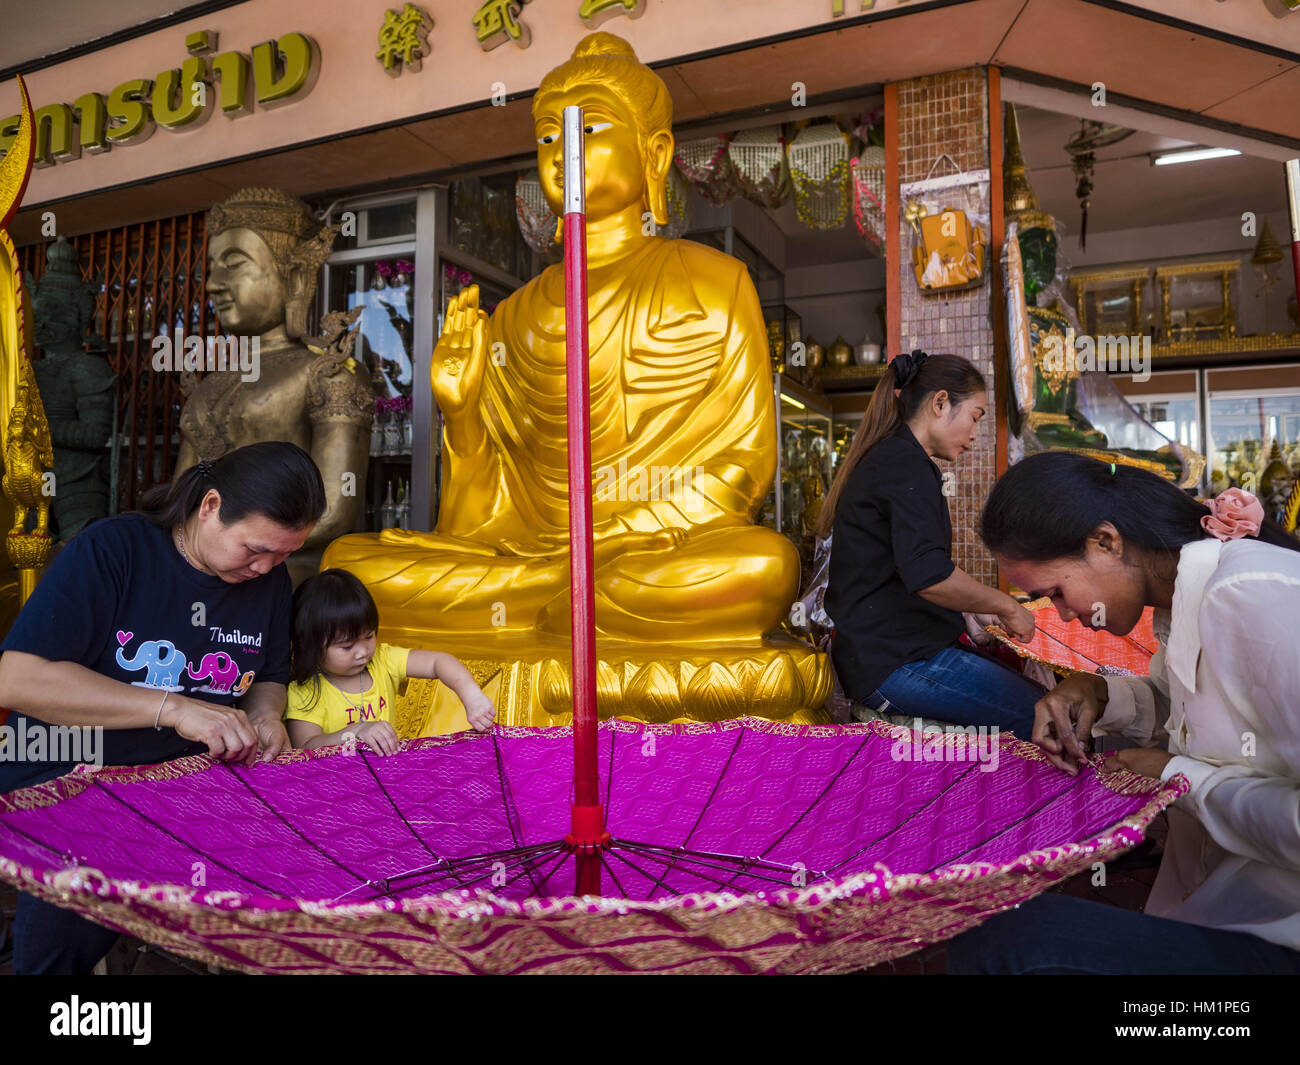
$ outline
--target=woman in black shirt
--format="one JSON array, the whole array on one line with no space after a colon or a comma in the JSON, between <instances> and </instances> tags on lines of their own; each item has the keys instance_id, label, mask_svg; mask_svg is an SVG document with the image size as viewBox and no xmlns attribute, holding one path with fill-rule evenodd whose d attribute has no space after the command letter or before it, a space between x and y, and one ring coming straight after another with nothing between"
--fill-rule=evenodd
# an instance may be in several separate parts
<instances>
[{"instance_id":1,"label":"woman in black shirt","mask_svg":"<svg viewBox=\"0 0 1300 1065\"><path fill-rule=\"evenodd\" d=\"M975 580L953 564L951 526L944 484L956 474L941 474L933 459L955 460L973 445L989 402L981 373L965 358L916 352L894 358L877 388L821 511L819 537L833 531L825 610L836 624L831 657L846 696L872 710L969 725L997 726L1027 740L1031 736L1035 704L1045 693L1042 687L994 659L957 643L965 627L963 612L974 614L981 623L999 623L1020 640L1030 640L1035 629L1031 613L1008 595Z\"/></svg>"}]
</instances>

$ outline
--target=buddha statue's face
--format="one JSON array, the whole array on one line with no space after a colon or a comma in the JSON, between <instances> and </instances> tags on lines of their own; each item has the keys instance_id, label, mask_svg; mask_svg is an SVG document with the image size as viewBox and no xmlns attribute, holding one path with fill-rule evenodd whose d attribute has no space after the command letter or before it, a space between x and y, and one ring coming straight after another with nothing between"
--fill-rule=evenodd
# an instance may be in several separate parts
<instances>
[{"instance_id":1,"label":"buddha statue's face","mask_svg":"<svg viewBox=\"0 0 1300 1065\"><path fill-rule=\"evenodd\" d=\"M220 232L208 241L206 290L212 300L223 330L230 334L246 336L263 336L285 322L287 297L285 285L270 248L256 232L247 228L233 228Z\"/></svg>"},{"instance_id":2,"label":"buddha statue's face","mask_svg":"<svg viewBox=\"0 0 1300 1065\"><path fill-rule=\"evenodd\" d=\"M595 222L646 201L648 181L664 181L671 160L672 140L670 131L658 131L644 142L632 113L618 94L600 84L581 84L563 93L550 93L539 105L535 125L538 142L538 173L548 204L560 217L563 213L563 109L571 104L583 107L585 134L585 205L588 222Z\"/></svg>"},{"instance_id":3,"label":"buddha statue's face","mask_svg":"<svg viewBox=\"0 0 1300 1065\"><path fill-rule=\"evenodd\" d=\"M1051 284L1056 271L1056 237L1054 232L1041 227L1033 227L1022 232L1019 237L1026 294L1029 304L1035 304L1038 294Z\"/></svg>"}]
</instances>

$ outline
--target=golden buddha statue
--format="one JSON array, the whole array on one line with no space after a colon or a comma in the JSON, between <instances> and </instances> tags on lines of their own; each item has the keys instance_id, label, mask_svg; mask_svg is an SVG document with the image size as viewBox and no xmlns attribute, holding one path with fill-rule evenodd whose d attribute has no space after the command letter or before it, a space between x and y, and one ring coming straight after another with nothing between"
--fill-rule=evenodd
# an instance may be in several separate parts
<instances>
[{"instance_id":1,"label":"golden buddha statue","mask_svg":"<svg viewBox=\"0 0 1300 1065\"><path fill-rule=\"evenodd\" d=\"M176 470L178 474L197 461L215 458L254 441L291 440L312 455L324 479L328 508L304 546L288 563L295 585L318 569L321 551L333 539L353 529L364 495L374 398L369 376L359 364L302 344L319 268L328 256L339 227L322 225L303 202L278 189L245 188L211 209L207 217L207 288L226 336L258 340L253 375L237 369L213 369L200 380L188 373L181 380L187 399L181 418L181 444Z\"/></svg>"},{"instance_id":2,"label":"golden buddha statue","mask_svg":"<svg viewBox=\"0 0 1300 1065\"><path fill-rule=\"evenodd\" d=\"M655 720L712 719L746 714L814 721L831 683L825 658L800 641L763 637L781 624L797 593L799 557L789 540L752 522L775 477L777 439L766 330L756 291L742 262L698 243L650 235L646 221L667 224L666 181L673 157L672 103L664 82L615 35L594 32L543 79L533 103L540 180L549 206L562 216L562 112L570 104L584 108L590 352L590 396L598 682L601 711ZM507 724L548 724L569 721L570 580L565 397L565 295L563 267L555 264L503 301L490 317L479 308L476 285L452 299L432 361L431 384L445 424L439 520L433 533L397 531L343 537L329 546L323 562L359 575L379 604L382 638L434 645L466 658ZM437 695L421 694L434 703L398 716L398 731L406 735L463 729L463 715L444 714Z\"/></svg>"}]
</instances>

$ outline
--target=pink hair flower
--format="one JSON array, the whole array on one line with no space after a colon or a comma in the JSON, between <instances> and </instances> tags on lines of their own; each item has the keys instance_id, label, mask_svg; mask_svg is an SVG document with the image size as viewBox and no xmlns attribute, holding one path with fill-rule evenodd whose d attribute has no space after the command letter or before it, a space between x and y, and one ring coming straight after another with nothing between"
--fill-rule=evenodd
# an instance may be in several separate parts
<instances>
[{"instance_id":1,"label":"pink hair flower","mask_svg":"<svg viewBox=\"0 0 1300 1065\"><path fill-rule=\"evenodd\" d=\"M1209 534L1222 541L1234 540L1247 536L1257 535L1261 527L1265 514L1262 503L1253 495L1235 487L1226 490L1206 503L1211 513L1201 518L1201 525Z\"/></svg>"}]
</instances>

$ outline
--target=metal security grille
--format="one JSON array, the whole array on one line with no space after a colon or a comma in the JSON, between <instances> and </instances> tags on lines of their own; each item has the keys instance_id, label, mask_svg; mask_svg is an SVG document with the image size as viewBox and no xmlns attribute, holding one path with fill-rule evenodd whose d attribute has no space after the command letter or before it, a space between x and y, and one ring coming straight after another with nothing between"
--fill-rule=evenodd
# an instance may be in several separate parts
<instances>
[{"instance_id":1,"label":"metal security grille","mask_svg":"<svg viewBox=\"0 0 1300 1065\"><path fill-rule=\"evenodd\" d=\"M83 278L100 282L100 291L91 325L90 345L100 344L117 376L117 433L109 448L117 511L133 508L144 489L170 479L179 449L179 418L183 398L178 373L154 371L152 340L162 330L200 336L216 331L216 317L204 291L205 230L202 212L69 238L77 251ZM19 250L21 264L38 280L46 268L45 245L31 245Z\"/></svg>"}]
</instances>

